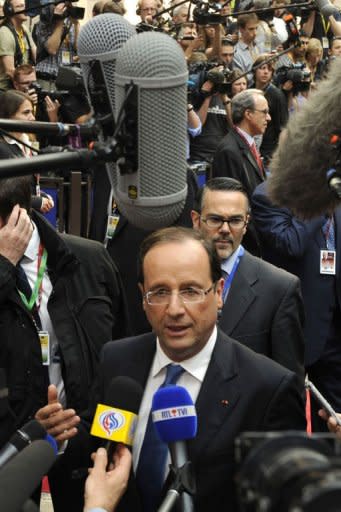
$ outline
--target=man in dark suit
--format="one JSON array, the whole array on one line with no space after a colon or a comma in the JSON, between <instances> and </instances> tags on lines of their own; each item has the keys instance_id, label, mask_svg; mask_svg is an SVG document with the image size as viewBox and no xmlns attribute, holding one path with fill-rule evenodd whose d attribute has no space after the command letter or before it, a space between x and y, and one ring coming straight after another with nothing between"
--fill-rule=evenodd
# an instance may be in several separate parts
<instances>
[{"instance_id":1,"label":"man in dark suit","mask_svg":"<svg viewBox=\"0 0 341 512\"><path fill-rule=\"evenodd\" d=\"M236 342L216 328L217 312L222 305L223 282L219 261L210 241L203 239L198 232L184 228L166 228L150 235L141 246L141 275L140 284L145 312L154 332L108 343L102 353L100 367L99 398L100 403L111 379L117 376L129 376L141 384L144 389L133 448L133 466L139 482L139 467L153 394L163 382L170 366L181 365L183 372L176 383L187 388L195 403L198 417L198 435L188 443L190 459L194 464L197 487L195 510L199 512L215 510L237 510L233 480L235 469L233 447L235 438L243 431L252 430L262 431L304 428L305 422L302 398L302 389L295 374ZM120 508L126 512L143 510L132 478ZM152 481L156 462L150 455L147 477ZM143 486L137 490L143 494Z\"/></svg>"},{"instance_id":2,"label":"man in dark suit","mask_svg":"<svg viewBox=\"0 0 341 512\"><path fill-rule=\"evenodd\" d=\"M295 217L290 210L273 205L268 195L265 183L256 188L252 200L252 209L256 227L261 238L265 259L270 262L291 272L300 278L306 317L305 330L305 366L310 379L329 401L336 410L341 411L341 394L340 390L341 372L341 351L340 347L341 331L341 247L340 243L341 221L341 208L337 209L332 216L319 216L308 221L303 221ZM323 255L325 251L335 253L334 272L323 268ZM313 414L313 426L317 429L325 430L325 425Z\"/></svg>"},{"instance_id":3,"label":"man in dark suit","mask_svg":"<svg viewBox=\"0 0 341 512\"><path fill-rule=\"evenodd\" d=\"M263 91L256 89L249 89L237 94L232 100L231 109L234 128L230 130L218 146L213 160L212 169L212 177L230 177L236 179L242 183L250 200L253 191L256 186L264 180L265 176L264 167L254 140L255 135L262 135L265 131L270 120L268 103L264 96ZM251 221L245 241L246 248L253 254L257 256L261 256L261 249L257 234Z\"/></svg>"},{"instance_id":4,"label":"man in dark suit","mask_svg":"<svg viewBox=\"0 0 341 512\"><path fill-rule=\"evenodd\" d=\"M197 203L197 209L192 212L193 227L213 241L216 247L225 279L223 294L224 303L219 321L219 327L227 334L252 349L267 356L298 374L303 380L304 374L303 302L301 296L299 281L296 277L269 264L247 252L241 244L247 228L249 217L249 201L245 190L241 183L231 178L216 178L209 181L201 191Z\"/></svg>"},{"instance_id":5,"label":"man in dark suit","mask_svg":"<svg viewBox=\"0 0 341 512\"><path fill-rule=\"evenodd\" d=\"M269 110L267 100L265 99L263 91L255 89L250 89L240 92L232 99L231 108L234 127L224 138L218 147L214 157L212 168L212 177L230 177L239 180L244 186L250 199L255 187L264 180L264 171L254 139L255 135L262 135L265 131L270 120Z\"/></svg>"}]
</instances>

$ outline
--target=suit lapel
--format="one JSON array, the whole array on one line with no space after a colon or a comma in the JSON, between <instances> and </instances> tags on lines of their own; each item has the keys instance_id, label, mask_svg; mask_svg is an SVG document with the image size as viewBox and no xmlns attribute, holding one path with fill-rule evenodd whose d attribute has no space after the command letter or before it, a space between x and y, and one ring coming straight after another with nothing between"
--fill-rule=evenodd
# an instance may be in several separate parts
<instances>
[{"instance_id":1,"label":"suit lapel","mask_svg":"<svg viewBox=\"0 0 341 512\"><path fill-rule=\"evenodd\" d=\"M246 251L244 255L241 259L237 270L231 285L230 291L224 304L219 322L219 325L223 332L230 336L236 326L240 321L256 297L256 295L253 289L253 285L258 279L258 275L250 255Z\"/></svg>"},{"instance_id":2,"label":"suit lapel","mask_svg":"<svg viewBox=\"0 0 341 512\"><path fill-rule=\"evenodd\" d=\"M241 152L251 165L254 169L255 171L261 178L263 181L263 177L260 169L259 168L258 164L251 151L249 146L248 145L238 133L236 130L234 132L239 148Z\"/></svg>"},{"instance_id":3,"label":"suit lapel","mask_svg":"<svg viewBox=\"0 0 341 512\"><path fill-rule=\"evenodd\" d=\"M214 438L221 426L232 412L239 399L240 392L235 385L235 380L238 374L238 367L232 345L226 336L218 330L217 342L195 405L198 419L198 430L196 438L189 442L189 449L191 454L192 460L196 458L209 442Z\"/></svg>"}]
</instances>

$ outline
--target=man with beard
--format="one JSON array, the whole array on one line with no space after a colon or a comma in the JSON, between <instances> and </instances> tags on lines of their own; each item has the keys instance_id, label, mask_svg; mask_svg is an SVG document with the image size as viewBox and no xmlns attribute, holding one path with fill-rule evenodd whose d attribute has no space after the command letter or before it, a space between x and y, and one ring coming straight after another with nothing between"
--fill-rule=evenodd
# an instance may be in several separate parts
<instances>
[{"instance_id":1,"label":"man with beard","mask_svg":"<svg viewBox=\"0 0 341 512\"><path fill-rule=\"evenodd\" d=\"M252 349L267 356L296 373L303 379L304 371L303 365L304 345L302 327L304 316L299 280L294 276L250 254L242 245L250 217L249 203L247 194L241 183L231 178L216 178L207 182L206 186L201 190L196 209L192 211L193 227L214 242L220 259L222 272L225 279L223 294L223 305L219 320L219 327L227 334Z\"/></svg>"}]
</instances>

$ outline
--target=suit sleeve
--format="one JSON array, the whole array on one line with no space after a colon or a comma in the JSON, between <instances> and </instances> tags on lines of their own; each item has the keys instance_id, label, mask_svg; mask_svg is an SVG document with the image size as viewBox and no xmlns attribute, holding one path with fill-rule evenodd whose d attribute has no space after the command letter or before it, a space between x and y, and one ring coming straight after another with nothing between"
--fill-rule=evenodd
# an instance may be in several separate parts
<instances>
[{"instance_id":1,"label":"suit sleeve","mask_svg":"<svg viewBox=\"0 0 341 512\"><path fill-rule=\"evenodd\" d=\"M230 177L242 181L242 177L240 172L241 164L240 160L235 153L226 149L222 143L218 148L214 156L212 167L212 177Z\"/></svg>"},{"instance_id":2,"label":"suit sleeve","mask_svg":"<svg viewBox=\"0 0 341 512\"><path fill-rule=\"evenodd\" d=\"M298 375L303 385L304 378L304 347L305 345L303 332L304 318L304 308L299 281L297 277L292 276L289 284L285 290L281 301L275 315L272 325L271 340L272 338L272 358Z\"/></svg>"},{"instance_id":3,"label":"suit sleeve","mask_svg":"<svg viewBox=\"0 0 341 512\"><path fill-rule=\"evenodd\" d=\"M287 209L277 207L273 205L267 195L265 184L260 184L255 190L252 197L252 216L257 230L263 242L268 246L275 250L277 254L294 258L301 258L304 254L311 235L311 231L321 227L323 222L320 217L311 222L309 228L307 223L298 219Z\"/></svg>"},{"instance_id":4,"label":"suit sleeve","mask_svg":"<svg viewBox=\"0 0 341 512\"><path fill-rule=\"evenodd\" d=\"M262 424L259 430L270 431L293 430L306 430L306 422L303 398L303 393L304 389L300 382L299 378L291 372L287 372L280 381L275 390L266 408Z\"/></svg>"}]
</instances>

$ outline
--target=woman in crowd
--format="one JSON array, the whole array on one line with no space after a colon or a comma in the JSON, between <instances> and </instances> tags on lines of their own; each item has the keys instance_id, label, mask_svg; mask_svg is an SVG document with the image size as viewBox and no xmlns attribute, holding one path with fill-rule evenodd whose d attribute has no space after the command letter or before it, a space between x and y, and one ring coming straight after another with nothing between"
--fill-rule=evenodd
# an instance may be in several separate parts
<instances>
[{"instance_id":1,"label":"woman in crowd","mask_svg":"<svg viewBox=\"0 0 341 512\"><path fill-rule=\"evenodd\" d=\"M34 110L34 106L30 97L26 94L20 91L14 90L9 90L0 95L0 118L5 119L21 121L35 121ZM7 133L2 133L0 140L0 158L6 158L31 157L34 152L34 142L31 141L27 133L14 131ZM52 209L54 205L53 199L47 194L40 191L39 180L39 175L36 174L33 178L34 193L32 197L32 207L45 213Z\"/></svg>"}]
</instances>

